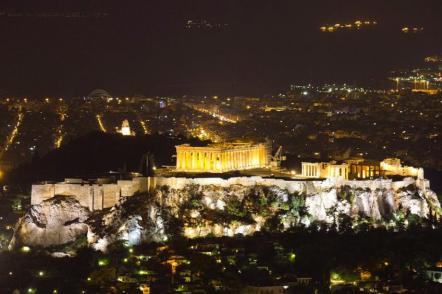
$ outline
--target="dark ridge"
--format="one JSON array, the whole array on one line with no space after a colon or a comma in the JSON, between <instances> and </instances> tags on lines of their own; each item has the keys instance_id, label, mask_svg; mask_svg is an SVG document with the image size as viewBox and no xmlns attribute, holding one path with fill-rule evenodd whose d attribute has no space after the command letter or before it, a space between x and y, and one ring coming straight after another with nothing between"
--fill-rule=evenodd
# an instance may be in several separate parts
<instances>
[{"instance_id":1,"label":"dark ridge","mask_svg":"<svg viewBox=\"0 0 442 294\"><path fill-rule=\"evenodd\" d=\"M91 178L107 174L111 171L118 172L143 172L143 159L149 158L151 168L153 164L160 165L173 165L176 160L172 157L175 153L175 145L187 142L196 145L208 144L197 139L188 139L184 137L172 137L156 134L143 136L125 137L118 134L112 134L93 132L72 141L58 149L53 150L40 158L35 158L31 161L21 165L9 173L5 182L9 184L16 184L26 187L35 182L48 180L55 181L61 181L67 178Z\"/></svg>"}]
</instances>

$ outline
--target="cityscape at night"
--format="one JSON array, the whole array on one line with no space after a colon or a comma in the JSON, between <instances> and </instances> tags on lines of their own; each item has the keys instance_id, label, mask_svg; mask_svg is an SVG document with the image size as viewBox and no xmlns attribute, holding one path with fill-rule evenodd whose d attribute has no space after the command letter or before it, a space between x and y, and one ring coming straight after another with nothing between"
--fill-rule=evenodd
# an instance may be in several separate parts
<instances>
[{"instance_id":1,"label":"cityscape at night","mask_svg":"<svg viewBox=\"0 0 442 294\"><path fill-rule=\"evenodd\" d=\"M0 286L0 293L236 293L249 294L442 293L442 17L442 2L435 0L234 1L170 0L158 2L137 0L126 3L117 0L45 1L5 0L0 3Z\"/></svg>"}]
</instances>

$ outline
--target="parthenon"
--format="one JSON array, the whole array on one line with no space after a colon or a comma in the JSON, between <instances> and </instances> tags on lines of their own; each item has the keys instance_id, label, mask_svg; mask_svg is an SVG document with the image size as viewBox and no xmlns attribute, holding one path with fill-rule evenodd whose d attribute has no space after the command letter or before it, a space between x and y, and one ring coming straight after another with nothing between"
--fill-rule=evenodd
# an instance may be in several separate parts
<instances>
[{"instance_id":1,"label":"parthenon","mask_svg":"<svg viewBox=\"0 0 442 294\"><path fill-rule=\"evenodd\" d=\"M185 144L176 146L177 155L176 170L184 172L209 172L216 173L237 170L241 170L268 167L270 158L268 145L261 143L255 143L235 142L233 143L224 143L214 144L204 147L196 147Z\"/></svg>"}]
</instances>

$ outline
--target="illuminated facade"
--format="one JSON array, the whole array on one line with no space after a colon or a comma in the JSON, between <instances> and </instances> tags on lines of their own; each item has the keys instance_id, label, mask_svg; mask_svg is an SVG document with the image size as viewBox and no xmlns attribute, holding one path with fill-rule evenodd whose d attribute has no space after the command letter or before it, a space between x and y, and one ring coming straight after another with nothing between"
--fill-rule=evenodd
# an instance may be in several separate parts
<instances>
[{"instance_id":1,"label":"illuminated facade","mask_svg":"<svg viewBox=\"0 0 442 294\"><path fill-rule=\"evenodd\" d=\"M302 176L312 178L339 178L347 180L350 179L363 179L377 177L383 175L379 162L368 162L361 160L349 160L342 163L338 163L334 161L328 162L302 162Z\"/></svg>"},{"instance_id":2,"label":"illuminated facade","mask_svg":"<svg viewBox=\"0 0 442 294\"><path fill-rule=\"evenodd\" d=\"M423 168L418 168L410 166L404 166L402 165L400 160L396 158L388 158L383 160L380 164L382 169L387 176L390 175L396 175L403 176L416 177L420 179L424 179L424 172Z\"/></svg>"},{"instance_id":3,"label":"illuminated facade","mask_svg":"<svg viewBox=\"0 0 442 294\"><path fill-rule=\"evenodd\" d=\"M315 178L324 178L337 177L345 179L348 179L349 173L349 165L345 163L339 164L333 161L328 163L324 162L313 162L315 163L307 162L302 162L302 176L306 177Z\"/></svg>"},{"instance_id":4,"label":"illuminated facade","mask_svg":"<svg viewBox=\"0 0 442 294\"><path fill-rule=\"evenodd\" d=\"M350 167L349 174L348 178L352 180L355 179L362 179L377 178L385 175L385 172L382 170L381 165L379 161L374 161L354 160L348 160L347 163L349 163Z\"/></svg>"},{"instance_id":5,"label":"illuminated facade","mask_svg":"<svg viewBox=\"0 0 442 294\"><path fill-rule=\"evenodd\" d=\"M302 176L310 178L340 178L345 180L374 178L384 175L379 162L365 161L361 159L354 159L339 163L335 162L337 161L325 162L302 162Z\"/></svg>"},{"instance_id":6,"label":"illuminated facade","mask_svg":"<svg viewBox=\"0 0 442 294\"><path fill-rule=\"evenodd\" d=\"M420 179L424 178L423 169L407 166L402 166L400 159L394 158L388 158L380 162L378 161L367 161L363 159L350 159L338 164L336 161L326 162L302 162L302 176L309 178L339 178L347 180L375 178L385 176L397 176L416 177Z\"/></svg>"},{"instance_id":7,"label":"illuminated facade","mask_svg":"<svg viewBox=\"0 0 442 294\"><path fill-rule=\"evenodd\" d=\"M135 134L131 130L129 122L126 118L122 123L122 126L120 130L117 131L124 136L134 136Z\"/></svg>"},{"instance_id":8,"label":"illuminated facade","mask_svg":"<svg viewBox=\"0 0 442 294\"><path fill-rule=\"evenodd\" d=\"M176 146L177 157L176 170L184 172L211 172L215 173L258 168L263 168L268 167L270 158L269 153L269 147L263 143L236 143L226 143L214 144L204 147L195 147L188 144L180 145Z\"/></svg>"},{"instance_id":9,"label":"illuminated facade","mask_svg":"<svg viewBox=\"0 0 442 294\"><path fill-rule=\"evenodd\" d=\"M31 196L31 205L37 205L46 200L57 196L68 196L73 197L83 206L88 207L90 211L100 210L111 207L117 204L122 197L130 197L138 193L148 191L150 183L149 178L140 176L139 174L132 174L129 179L102 178L88 181L84 181L81 179L65 179L65 182L49 183L45 182L32 185Z\"/></svg>"}]
</instances>

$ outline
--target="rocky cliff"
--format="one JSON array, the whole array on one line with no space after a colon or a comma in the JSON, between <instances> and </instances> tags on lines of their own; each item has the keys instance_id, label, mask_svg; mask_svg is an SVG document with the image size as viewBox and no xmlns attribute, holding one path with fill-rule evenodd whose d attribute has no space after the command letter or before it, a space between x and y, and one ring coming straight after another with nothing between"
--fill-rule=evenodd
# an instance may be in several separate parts
<instances>
[{"instance_id":1,"label":"rocky cliff","mask_svg":"<svg viewBox=\"0 0 442 294\"><path fill-rule=\"evenodd\" d=\"M384 226L393 230L403 228L412 223L423 224L440 213L440 204L435 194L423 183L410 178L395 182L382 180L364 181L330 182L295 184L299 189L270 183L262 184L242 184L236 181L228 185L186 183L179 185L164 185L156 187L153 191L122 199L120 203L109 209L93 213L78 203L73 197L57 196L32 207L22 219L17 223L11 247L22 245L39 246L45 247L71 243L81 237L85 238L90 246L98 250L105 250L110 243L122 241L130 245L152 241L159 242L181 235L189 238L209 236L233 236L237 234L248 235L260 230L283 231L299 226L345 230L357 230L369 226Z\"/></svg>"},{"instance_id":2,"label":"rocky cliff","mask_svg":"<svg viewBox=\"0 0 442 294\"><path fill-rule=\"evenodd\" d=\"M20 219L16 225L13 238L10 244L10 248L20 244L45 247L51 245L59 245L75 241L79 237L87 233L89 226L85 223L90 216L89 210L85 207L81 206L79 202L72 197L56 196L37 205L33 205L27 213Z\"/></svg>"}]
</instances>

